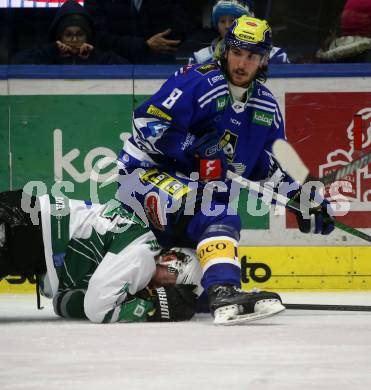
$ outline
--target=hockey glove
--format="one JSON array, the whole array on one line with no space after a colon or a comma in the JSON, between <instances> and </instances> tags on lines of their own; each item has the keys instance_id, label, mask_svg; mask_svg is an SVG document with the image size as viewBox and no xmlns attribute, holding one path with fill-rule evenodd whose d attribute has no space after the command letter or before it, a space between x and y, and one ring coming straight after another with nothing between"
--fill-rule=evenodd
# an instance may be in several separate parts
<instances>
[{"instance_id":1,"label":"hockey glove","mask_svg":"<svg viewBox=\"0 0 371 390\"><path fill-rule=\"evenodd\" d=\"M225 154L219 143L219 138L216 131L211 132L207 133L197 140L189 147L187 151L194 159L194 170L198 172L200 181L225 180L227 169L227 162Z\"/></svg>"},{"instance_id":2,"label":"hockey glove","mask_svg":"<svg viewBox=\"0 0 371 390\"><path fill-rule=\"evenodd\" d=\"M192 291L197 287L194 285L189 285L179 284L177 285L161 287L154 290L154 294L153 301L155 309L153 313L149 313L148 321L159 322L170 322L190 320L195 313L196 309L197 295Z\"/></svg>"},{"instance_id":3,"label":"hockey glove","mask_svg":"<svg viewBox=\"0 0 371 390\"><path fill-rule=\"evenodd\" d=\"M329 202L324 198L320 199L321 204L309 208L307 215L305 216L300 212L295 212L296 217L299 229L302 233L310 233L326 235L330 234L334 229L334 219L328 212L328 208L331 208L330 202ZM300 189L295 198L296 202L301 198L298 196L300 193ZM314 192L312 192L310 196L311 202L314 198ZM318 197L317 195L316 202L319 201Z\"/></svg>"},{"instance_id":4,"label":"hockey glove","mask_svg":"<svg viewBox=\"0 0 371 390\"><path fill-rule=\"evenodd\" d=\"M128 296L128 298L122 303L117 322L142 322L147 320L149 315L154 312L154 307L153 303L149 300L136 297L132 296Z\"/></svg>"}]
</instances>

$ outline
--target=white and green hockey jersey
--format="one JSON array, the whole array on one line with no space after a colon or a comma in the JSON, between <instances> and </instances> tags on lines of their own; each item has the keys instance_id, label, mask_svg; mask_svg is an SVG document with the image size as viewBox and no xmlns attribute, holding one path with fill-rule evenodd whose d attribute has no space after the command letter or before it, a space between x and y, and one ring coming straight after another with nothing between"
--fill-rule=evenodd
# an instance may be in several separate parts
<instances>
[{"instance_id":1,"label":"white and green hockey jersey","mask_svg":"<svg viewBox=\"0 0 371 390\"><path fill-rule=\"evenodd\" d=\"M45 195L40 197L41 219L47 269L47 282L42 286L44 295L53 298L53 303L56 313L64 317L73 318L88 318L95 322L114 322L120 320L136 320L123 317L124 312L122 304L129 294L133 295L145 288L150 281L156 269L154 257L161 250L153 234L140 219L124 210L116 200L102 205L83 201ZM138 314L144 310L136 310ZM129 317L134 314L130 310Z\"/></svg>"}]
</instances>

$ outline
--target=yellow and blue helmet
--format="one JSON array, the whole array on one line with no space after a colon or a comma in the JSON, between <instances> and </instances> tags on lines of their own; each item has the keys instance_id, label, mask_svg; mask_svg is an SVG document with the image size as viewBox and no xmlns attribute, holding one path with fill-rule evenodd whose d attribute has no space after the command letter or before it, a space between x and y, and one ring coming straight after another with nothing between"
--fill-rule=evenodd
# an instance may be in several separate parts
<instances>
[{"instance_id":1,"label":"yellow and blue helmet","mask_svg":"<svg viewBox=\"0 0 371 390\"><path fill-rule=\"evenodd\" d=\"M234 21L232 25L226 34L224 41L225 50L231 47L234 47L248 50L252 52L257 53L263 56L268 56L272 46L272 34L271 29L267 21L243 15Z\"/></svg>"}]
</instances>

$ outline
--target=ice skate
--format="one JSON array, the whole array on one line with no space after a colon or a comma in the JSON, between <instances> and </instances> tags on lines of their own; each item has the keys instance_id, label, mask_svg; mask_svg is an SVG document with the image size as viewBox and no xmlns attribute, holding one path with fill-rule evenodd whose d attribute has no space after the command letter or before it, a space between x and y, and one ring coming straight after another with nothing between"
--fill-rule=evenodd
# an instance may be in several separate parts
<instances>
[{"instance_id":1,"label":"ice skate","mask_svg":"<svg viewBox=\"0 0 371 390\"><path fill-rule=\"evenodd\" d=\"M219 325L231 325L242 324L258 320L275 315L285 310L280 297L277 293L264 291L255 290L247 292L230 285L215 285L210 287L208 291L210 311L214 317L214 324Z\"/></svg>"}]
</instances>

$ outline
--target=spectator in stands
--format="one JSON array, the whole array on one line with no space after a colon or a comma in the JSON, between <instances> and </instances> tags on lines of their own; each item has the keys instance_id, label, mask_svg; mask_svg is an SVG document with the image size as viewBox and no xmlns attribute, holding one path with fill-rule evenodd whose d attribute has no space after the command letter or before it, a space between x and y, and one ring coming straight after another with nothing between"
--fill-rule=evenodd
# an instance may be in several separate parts
<instances>
[{"instance_id":1,"label":"spectator in stands","mask_svg":"<svg viewBox=\"0 0 371 390\"><path fill-rule=\"evenodd\" d=\"M219 57L222 47L225 34L235 19L243 15L254 17L254 13L253 8L254 4L253 0L217 0L212 10L212 26L218 31L219 35L212 41L210 46L199 50L193 53L193 54L189 59L189 64L196 63L202 63L209 62ZM269 64L275 64L290 63L287 54L280 47L272 47L270 54Z\"/></svg>"},{"instance_id":2,"label":"spectator in stands","mask_svg":"<svg viewBox=\"0 0 371 390\"><path fill-rule=\"evenodd\" d=\"M178 47L185 38L188 20L185 0L85 0L84 5L96 24L97 30L97 44L99 48L111 50L126 57L133 63L174 63L176 59L176 54Z\"/></svg>"},{"instance_id":3,"label":"spectator in stands","mask_svg":"<svg viewBox=\"0 0 371 390\"><path fill-rule=\"evenodd\" d=\"M92 20L86 10L79 4L72 0L67 0L58 11L50 27L49 34L50 43L34 48L25 50L17 53L12 62L18 64L35 64L58 65L66 65L77 64L81 65L96 64L126 64L130 62L113 52L106 51L106 52L96 49L94 43L94 29Z\"/></svg>"},{"instance_id":4,"label":"spectator in stands","mask_svg":"<svg viewBox=\"0 0 371 390\"><path fill-rule=\"evenodd\" d=\"M371 62L371 0L347 0L342 12L340 22L340 34L331 38L326 40L326 44L316 53L316 57L323 62Z\"/></svg>"}]
</instances>

